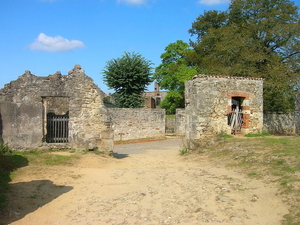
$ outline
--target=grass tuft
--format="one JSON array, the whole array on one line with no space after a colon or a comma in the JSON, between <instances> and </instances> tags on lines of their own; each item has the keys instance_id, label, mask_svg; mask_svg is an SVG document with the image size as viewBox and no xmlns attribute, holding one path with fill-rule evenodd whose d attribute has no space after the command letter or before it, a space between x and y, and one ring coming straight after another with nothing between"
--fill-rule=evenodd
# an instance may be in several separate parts
<instances>
[{"instance_id":1,"label":"grass tuft","mask_svg":"<svg viewBox=\"0 0 300 225\"><path fill-rule=\"evenodd\" d=\"M210 158L220 164L224 164L224 166L232 167L233 169L243 173L249 177L255 179L259 179L265 182L272 182L276 184L278 188L278 193L290 208L290 213L286 215L283 224L287 225L294 224L300 224L300 177L300 137L295 137L271 136L267 134L263 134L261 135L246 135L249 137L260 137L269 136L265 138L237 138L227 139L222 145L215 148L211 151L206 152L201 154L205 154Z\"/></svg>"}]
</instances>

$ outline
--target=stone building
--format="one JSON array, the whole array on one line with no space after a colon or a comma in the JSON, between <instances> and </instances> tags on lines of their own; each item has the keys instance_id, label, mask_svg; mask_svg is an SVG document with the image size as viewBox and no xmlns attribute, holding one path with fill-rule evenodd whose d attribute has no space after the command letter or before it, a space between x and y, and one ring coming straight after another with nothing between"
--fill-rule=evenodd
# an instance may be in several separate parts
<instances>
[{"instance_id":1,"label":"stone building","mask_svg":"<svg viewBox=\"0 0 300 225\"><path fill-rule=\"evenodd\" d=\"M105 152L107 154L112 154L113 148L113 132L111 128L111 119L107 110L103 103L103 92L94 84L92 79L86 75L84 71L78 64L67 75L63 75L59 72L47 77L39 77L34 75L27 71L15 81L6 84L4 88L0 90L0 133L3 143L14 149L22 150L31 149L49 149L53 148L58 149L64 148L68 149L91 150L97 150Z\"/></svg>"},{"instance_id":2,"label":"stone building","mask_svg":"<svg viewBox=\"0 0 300 225\"><path fill-rule=\"evenodd\" d=\"M144 96L145 100L145 108L159 108L159 104L164 100L167 94L167 92L165 91L160 91L160 87L159 86L155 81L154 86L154 91L152 92L145 92L143 96Z\"/></svg>"},{"instance_id":3,"label":"stone building","mask_svg":"<svg viewBox=\"0 0 300 225\"><path fill-rule=\"evenodd\" d=\"M263 79L259 78L252 78L225 76L203 75L196 75L193 79L188 81L185 83L186 117L185 138L188 143L198 143L207 142L214 139L218 134L234 134L261 133L263 128Z\"/></svg>"}]
</instances>

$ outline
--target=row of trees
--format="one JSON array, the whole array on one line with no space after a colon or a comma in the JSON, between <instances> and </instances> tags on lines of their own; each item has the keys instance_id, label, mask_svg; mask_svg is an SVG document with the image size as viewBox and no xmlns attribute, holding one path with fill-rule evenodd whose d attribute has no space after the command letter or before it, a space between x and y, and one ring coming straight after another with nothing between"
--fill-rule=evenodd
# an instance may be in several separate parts
<instances>
[{"instance_id":1,"label":"row of trees","mask_svg":"<svg viewBox=\"0 0 300 225\"><path fill-rule=\"evenodd\" d=\"M232 0L227 11L207 11L192 23L192 28L188 31L194 39L189 44L180 40L168 45L161 57L162 61L151 78L151 62L136 54L127 53L120 59L110 61L104 71L105 81L109 87L114 88L118 96L122 97L124 92L127 99L131 92L140 96L152 79L156 80L162 89L169 90L166 99L161 103L161 107L166 109L168 113L173 113L177 107L184 107L184 82L197 74L208 74L249 77L260 77L265 79L264 86L264 110L286 112L294 110L294 99L300 73L300 19L297 6L291 1L287 0ZM138 79L130 68L135 68L140 64L136 63L112 79L112 73L118 73L121 65L127 67L126 63L130 62L130 57L139 59L146 72L137 72L143 75ZM137 93L129 91L140 90ZM122 106L132 107L132 104ZM115 87L113 83L120 83ZM128 89L128 85L135 88ZM137 97L129 97L133 100ZM119 81L124 81L123 85Z\"/></svg>"}]
</instances>

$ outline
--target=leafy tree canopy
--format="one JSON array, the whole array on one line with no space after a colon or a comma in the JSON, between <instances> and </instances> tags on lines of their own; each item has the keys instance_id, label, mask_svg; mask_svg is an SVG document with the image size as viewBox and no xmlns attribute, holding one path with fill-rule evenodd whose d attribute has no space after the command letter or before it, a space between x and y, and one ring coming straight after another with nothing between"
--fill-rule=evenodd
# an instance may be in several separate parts
<instances>
[{"instance_id":1,"label":"leafy tree canopy","mask_svg":"<svg viewBox=\"0 0 300 225\"><path fill-rule=\"evenodd\" d=\"M101 72L103 73L104 81L108 87L115 90L115 99L117 107L128 108L138 108L144 106L144 100L142 94L146 89L147 85L149 85L152 81L152 69L151 67L152 63L141 55L136 53L130 53L126 52L121 58L113 59L107 62L105 69Z\"/></svg>"},{"instance_id":2,"label":"leafy tree canopy","mask_svg":"<svg viewBox=\"0 0 300 225\"><path fill-rule=\"evenodd\" d=\"M286 0L232 0L228 10L224 12L218 11L208 11L198 17L189 31L190 34L196 36L196 40L191 42L195 52L193 59L193 64L203 67L216 74L232 76L257 77L265 78L264 87L264 110L271 111L289 111L294 110L295 85L300 71L300 21L298 12L298 8L292 1Z\"/></svg>"},{"instance_id":3,"label":"leafy tree canopy","mask_svg":"<svg viewBox=\"0 0 300 225\"><path fill-rule=\"evenodd\" d=\"M154 77L162 89L169 90L165 99L161 102L160 107L165 108L167 113L174 113L177 108L184 108L184 82L190 79L198 73L198 68L192 65L192 63L189 59L193 52L189 45L181 40L177 40L175 43L171 43L165 48L165 52L160 56L162 62L157 68L156 66Z\"/></svg>"}]
</instances>

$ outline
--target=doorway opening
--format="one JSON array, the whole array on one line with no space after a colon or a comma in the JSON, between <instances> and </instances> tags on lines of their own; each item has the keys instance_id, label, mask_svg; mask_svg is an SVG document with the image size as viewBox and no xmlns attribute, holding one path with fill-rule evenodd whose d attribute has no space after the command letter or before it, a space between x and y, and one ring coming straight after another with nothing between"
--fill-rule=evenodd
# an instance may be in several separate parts
<instances>
[{"instance_id":1,"label":"doorway opening","mask_svg":"<svg viewBox=\"0 0 300 225\"><path fill-rule=\"evenodd\" d=\"M230 126L231 130L231 134L240 134L241 132L242 127L243 123L243 112L242 114L243 108L243 103L245 99L244 97L239 97L233 96L231 99L231 111L228 115L228 125Z\"/></svg>"},{"instance_id":2,"label":"doorway opening","mask_svg":"<svg viewBox=\"0 0 300 225\"><path fill-rule=\"evenodd\" d=\"M67 97L44 97L43 99L44 113L44 140L48 143L68 143L69 141L69 98Z\"/></svg>"}]
</instances>

